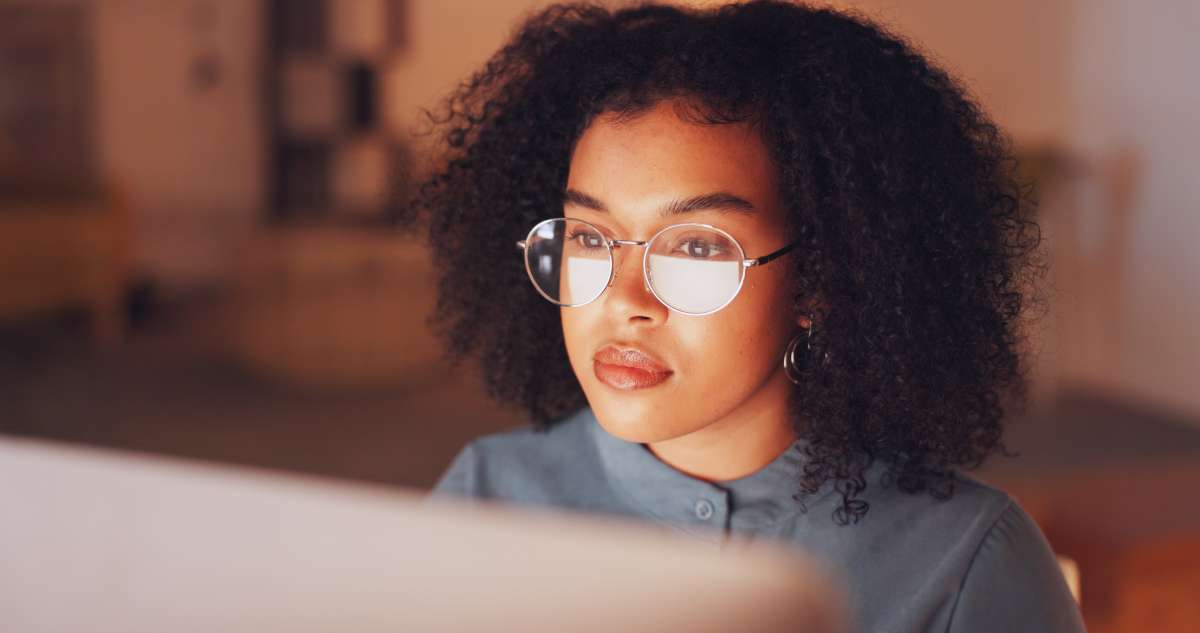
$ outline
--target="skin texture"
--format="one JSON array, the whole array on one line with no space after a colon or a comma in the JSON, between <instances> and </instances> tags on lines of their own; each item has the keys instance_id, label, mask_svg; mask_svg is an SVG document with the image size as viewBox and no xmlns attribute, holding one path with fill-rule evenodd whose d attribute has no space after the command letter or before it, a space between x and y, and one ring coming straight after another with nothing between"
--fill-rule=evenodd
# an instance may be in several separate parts
<instances>
[{"instance_id":1,"label":"skin texture","mask_svg":"<svg viewBox=\"0 0 1200 633\"><path fill-rule=\"evenodd\" d=\"M742 289L731 304L711 315L691 316L668 310L644 285L641 247L617 249L617 270L611 286L596 300L584 306L562 308L563 335L571 365L601 425L615 437L647 444L657 457L684 473L713 482L750 475L782 453L796 437L786 405L791 385L780 362L789 338L800 332L800 323L792 308L786 280L787 267L777 262L749 269ZM760 256L786 245L776 174L759 134L748 124L701 125L683 120L675 112L676 101L663 100L647 112L625 122L611 116L599 116L582 135L574 150L567 187L603 202L607 212L567 202L563 215L589 221L616 238L646 240L664 226L685 221L711 224L732 233L750 258ZM674 371L666 381L651 388L629 391L616 389L599 381L593 372L593 354L607 342L640 346ZM657 211L671 200L724 191L748 200L756 209L750 214L708 209L662 218Z\"/></svg>"}]
</instances>

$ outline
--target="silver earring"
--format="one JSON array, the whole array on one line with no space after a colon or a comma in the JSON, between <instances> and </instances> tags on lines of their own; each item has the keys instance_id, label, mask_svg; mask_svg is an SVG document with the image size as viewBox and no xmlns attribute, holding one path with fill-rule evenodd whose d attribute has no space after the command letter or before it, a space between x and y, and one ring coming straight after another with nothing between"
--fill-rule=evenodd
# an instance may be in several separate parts
<instances>
[{"instance_id":1,"label":"silver earring","mask_svg":"<svg viewBox=\"0 0 1200 633\"><path fill-rule=\"evenodd\" d=\"M802 374L807 367L811 346L811 340L814 323L810 318L810 324L805 333L799 334L792 338L785 351L783 358L783 366L786 376L795 384L803 384ZM804 352L799 352L800 345L803 339L804 345Z\"/></svg>"}]
</instances>

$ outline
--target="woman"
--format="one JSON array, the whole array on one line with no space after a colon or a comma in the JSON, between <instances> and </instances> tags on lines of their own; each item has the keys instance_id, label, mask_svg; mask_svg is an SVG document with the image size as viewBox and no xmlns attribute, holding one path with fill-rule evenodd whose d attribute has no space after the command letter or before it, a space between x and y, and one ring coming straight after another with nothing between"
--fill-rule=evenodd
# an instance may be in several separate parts
<instances>
[{"instance_id":1,"label":"woman","mask_svg":"<svg viewBox=\"0 0 1200 633\"><path fill-rule=\"evenodd\" d=\"M823 557L846 573L862 631L1079 631L1080 618L1041 531L1008 495L959 473L1002 449L1001 420L1005 403L1019 404L1024 393L1019 318L1028 304L1020 285L1039 271L1037 226L1025 219L1005 137L957 83L896 36L862 18L780 2L755 2L700 11L650 5L616 11L580 5L550 7L530 17L505 47L451 96L440 118L448 153L404 219L426 228L440 275L437 321L455 359L478 357L491 396L529 411L529 427L477 439L460 452L433 494L495 499L651 520L714 539L730 531L786 540Z\"/></svg>"}]
</instances>

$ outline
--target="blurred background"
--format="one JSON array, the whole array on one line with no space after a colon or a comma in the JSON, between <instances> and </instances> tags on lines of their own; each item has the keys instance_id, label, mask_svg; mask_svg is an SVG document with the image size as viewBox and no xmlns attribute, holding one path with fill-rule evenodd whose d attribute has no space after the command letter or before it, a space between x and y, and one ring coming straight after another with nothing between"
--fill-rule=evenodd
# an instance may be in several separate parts
<instances>
[{"instance_id":1,"label":"blurred background","mask_svg":"<svg viewBox=\"0 0 1200 633\"><path fill-rule=\"evenodd\" d=\"M430 143L421 114L497 49L521 17L546 2L530 0L0 0L0 433L420 488L430 487L466 440L523 423L520 413L488 402L470 368L446 368L424 322L434 298L424 249L394 232L388 213L429 167ZM834 2L861 10L907 34L963 81L1011 135L1041 202L1038 212L1051 261L1048 312L1031 330L1033 406L1011 420L1009 445L1022 455L990 462L976 475L1013 493L1040 523L1056 550L1079 562L1084 610L1091 631L1195 631L1200 623L1200 502L1200 335L1200 248L1200 180L1195 175L1195 147L1200 146L1199 5L1191 0L1012 0L962 3L949 0Z\"/></svg>"}]
</instances>

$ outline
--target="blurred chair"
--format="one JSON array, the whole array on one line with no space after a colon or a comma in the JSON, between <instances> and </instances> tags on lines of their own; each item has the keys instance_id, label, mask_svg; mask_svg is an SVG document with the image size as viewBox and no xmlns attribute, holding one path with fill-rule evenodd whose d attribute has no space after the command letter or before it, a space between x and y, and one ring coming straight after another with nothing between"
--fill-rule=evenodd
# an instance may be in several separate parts
<instances>
[{"instance_id":1,"label":"blurred chair","mask_svg":"<svg viewBox=\"0 0 1200 633\"><path fill-rule=\"evenodd\" d=\"M1128 548L1114 562L1115 572L1125 580L1110 604L1112 615L1109 624L1091 628L1094 633L1121 633L1129 631L1151 631L1167 633L1200 631L1200 566L1200 538L1189 534L1179 534Z\"/></svg>"},{"instance_id":2,"label":"blurred chair","mask_svg":"<svg viewBox=\"0 0 1200 633\"><path fill-rule=\"evenodd\" d=\"M91 339L99 346L113 346L122 340L126 322L123 297L131 279L131 225L123 196L109 189L91 192L0 195L0 320L36 318L62 309L83 308L89 313Z\"/></svg>"},{"instance_id":3,"label":"blurred chair","mask_svg":"<svg viewBox=\"0 0 1200 633\"><path fill-rule=\"evenodd\" d=\"M250 241L238 266L237 289L231 320L235 354L248 367L260 374L315 391L338 391L429 384L446 375L440 359L440 348L424 323L435 302L434 280L424 247L379 227L302 226L266 228Z\"/></svg>"}]
</instances>

